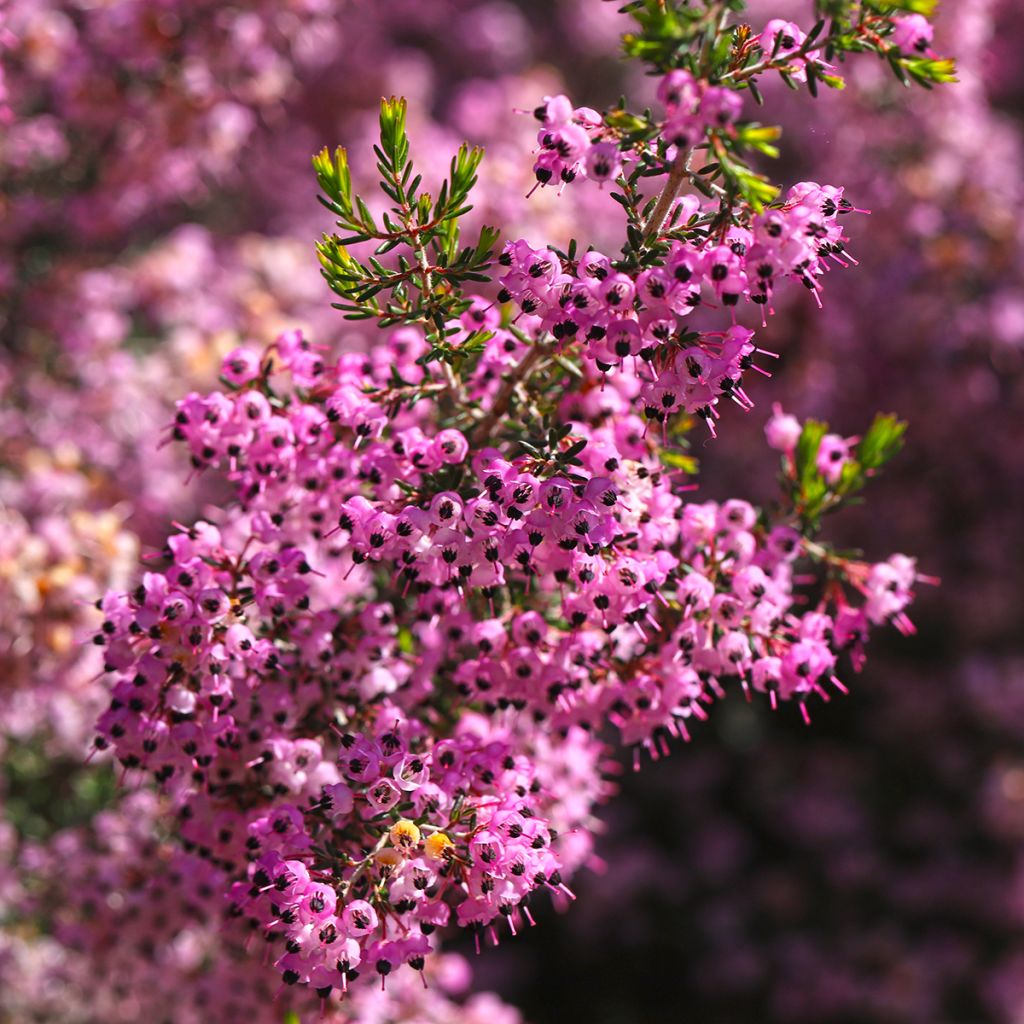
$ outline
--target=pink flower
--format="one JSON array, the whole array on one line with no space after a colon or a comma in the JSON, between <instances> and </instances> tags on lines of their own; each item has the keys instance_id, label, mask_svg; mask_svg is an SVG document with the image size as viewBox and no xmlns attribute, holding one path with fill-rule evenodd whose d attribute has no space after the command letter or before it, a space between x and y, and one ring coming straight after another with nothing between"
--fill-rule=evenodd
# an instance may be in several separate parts
<instances>
[{"instance_id":1,"label":"pink flower","mask_svg":"<svg viewBox=\"0 0 1024 1024\"><path fill-rule=\"evenodd\" d=\"M842 475L843 470L850 460L851 456L851 441L834 434L826 434L822 439L816 458L816 466L829 485L834 485L838 483Z\"/></svg>"},{"instance_id":2,"label":"pink flower","mask_svg":"<svg viewBox=\"0 0 1024 1024\"><path fill-rule=\"evenodd\" d=\"M768 421L765 427L765 433L768 444L774 449L790 455L794 452L802 432L802 426L795 416L785 413L779 403L773 403L773 416Z\"/></svg>"}]
</instances>

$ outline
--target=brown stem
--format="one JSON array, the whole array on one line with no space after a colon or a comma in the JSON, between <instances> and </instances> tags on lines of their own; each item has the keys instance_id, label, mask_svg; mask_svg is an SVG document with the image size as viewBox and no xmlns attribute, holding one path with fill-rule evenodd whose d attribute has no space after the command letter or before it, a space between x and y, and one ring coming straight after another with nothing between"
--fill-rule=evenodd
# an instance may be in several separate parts
<instances>
[{"instance_id":1,"label":"brown stem","mask_svg":"<svg viewBox=\"0 0 1024 1024\"><path fill-rule=\"evenodd\" d=\"M507 411L516 386L527 378L541 358L548 353L548 346L536 342L523 359L505 378L490 408L471 434L471 444L473 448L478 448L484 443L496 424Z\"/></svg>"},{"instance_id":2,"label":"brown stem","mask_svg":"<svg viewBox=\"0 0 1024 1024\"><path fill-rule=\"evenodd\" d=\"M648 221L644 231L645 241L650 242L656 235L667 215L673 201L677 198L684 181L688 179L687 160L680 152L673 163L668 180Z\"/></svg>"},{"instance_id":3,"label":"brown stem","mask_svg":"<svg viewBox=\"0 0 1024 1024\"><path fill-rule=\"evenodd\" d=\"M452 366L441 360L441 372L444 379L443 390L451 395L453 403L463 409L468 403L468 398L460 378L457 377Z\"/></svg>"}]
</instances>

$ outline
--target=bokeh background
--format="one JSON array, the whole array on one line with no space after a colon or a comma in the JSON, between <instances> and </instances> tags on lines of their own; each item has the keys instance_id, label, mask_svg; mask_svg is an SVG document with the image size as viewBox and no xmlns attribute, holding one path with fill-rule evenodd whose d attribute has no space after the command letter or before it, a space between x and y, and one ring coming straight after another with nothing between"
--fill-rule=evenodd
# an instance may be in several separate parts
<instances>
[{"instance_id":1,"label":"bokeh background","mask_svg":"<svg viewBox=\"0 0 1024 1024\"><path fill-rule=\"evenodd\" d=\"M476 988L494 990L536 1024L576 1017L598 1024L645 1021L982 1024L1024 1023L1024 238L1019 227L1024 187L1024 11L1016 0L943 0L935 47L958 58L961 83L930 93L904 90L881 65L851 64L849 89L817 99L770 90L769 108L786 129L776 178L836 183L872 215L850 222L857 268L830 276L822 312L803 293L785 296L764 337L782 357L753 414L731 416L717 441L698 447L705 496L772 500L775 468L761 435L771 400L853 435L881 408L910 421L907 448L859 506L836 517L831 535L879 557L903 550L943 583L919 594L915 638L879 638L851 696L818 711L812 728L727 701L691 744L637 773L621 772L597 848L603 863L575 880L579 899L569 914L541 913L540 927L473 962ZM303 326L318 340L360 348L375 340L344 325L319 277L311 244L330 224L315 201L309 154L343 141L364 173L380 95L409 96L414 154L431 179L463 137L488 149L472 217L533 241L615 243L619 208L592 185L529 198L534 108L541 96L562 90L594 107L651 89L616 53L623 18L599 0L0 0L0 950L0 1022L134 1021L144 1000L118 953L126 924L98 936L76 890L92 883L68 870L81 849L132 847L103 811L123 799L108 765L82 763L96 710L104 704L89 601L134 577L140 555L160 546L168 524L218 499L162 442L175 398L214 385L220 356L238 344L269 342L282 327ZM812 17L806 0L754 0L749 21ZM185 950L182 921L171 915L161 941L193 972L215 946ZM479 999L444 1020L515 1022L516 1011Z\"/></svg>"}]
</instances>

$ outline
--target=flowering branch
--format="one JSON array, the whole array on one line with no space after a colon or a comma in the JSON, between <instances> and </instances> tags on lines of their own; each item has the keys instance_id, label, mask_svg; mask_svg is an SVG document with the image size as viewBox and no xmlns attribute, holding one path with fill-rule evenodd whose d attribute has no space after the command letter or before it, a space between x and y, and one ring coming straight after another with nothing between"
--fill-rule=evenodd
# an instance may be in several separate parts
<instances>
[{"instance_id":1,"label":"flowering branch","mask_svg":"<svg viewBox=\"0 0 1024 1024\"><path fill-rule=\"evenodd\" d=\"M389 208L377 219L353 185L345 150L313 158L318 183L341 232L318 243L322 272L347 319L373 321L384 331L370 351L332 356L293 331L264 354L238 349L224 363L225 391L183 398L171 431L199 471L219 472L235 491L221 520L180 529L135 591L108 593L98 634L114 696L99 724L98 747L112 747L126 769L148 771L187 811L188 827L229 878L233 912L266 938L284 982L342 994L365 973L381 982L404 965L419 972L450 920L493 939L533 922L529 903L544 891L560 901L574 898L564 879L586 859L585 828L608 787L601 775L605 736L658 758L733 690L809 717L812 704L847 689L839 675L859 669L870 626L911 627L905 612L920 576L912 559L899 555L874 564L833 551L820 535L823 516L851 499L899 449L905 425L881 415L858 441L776 411L766 434L783 459L781 507L693 501L688 436L701 422L714 435L726 406L753 407L743 379L769 354L738 315L751 306L766 320L776 289L792 278L818 298L826 266L850 264L841 218L856 210L840 187L803 182L785 191L749 166L753 154L775 156L778 129L742 120L743 98L769 70L792 82L839 84L831 60L870 50L909 73L944 80L939 58L909 56L928 32L889 5L825 0L830 27L772 21L759 33L730 22L741 0L636 0L626 50L658 72L661 115L576 108L562 95L539 104L537 183L612 182L628 220L620 256L508 240L497 259L501 278L488 288L496 232L485 227L474 245L460 247L460 227L483 154L463 145L434 200L413 168L402 99L381 102L377 171ZM564 783L568 763L582 765L582 779ZM701 306L709 313L698 329L686 319Z\"/></svg>"}]
</instances>

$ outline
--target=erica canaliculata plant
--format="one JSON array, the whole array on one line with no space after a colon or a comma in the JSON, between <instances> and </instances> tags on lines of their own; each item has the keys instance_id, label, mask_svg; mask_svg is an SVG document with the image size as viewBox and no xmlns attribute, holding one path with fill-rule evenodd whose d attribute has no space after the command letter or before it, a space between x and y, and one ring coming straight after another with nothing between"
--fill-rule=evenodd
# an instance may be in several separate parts
<instances>
[{"instance_id":1,"label":"erica canaliculata plant","mask_svg":"<svg viewBox=\"0 0 1024 1024\"><path fill-rule=\"evenodd\" d=\"M823 0L809 29L774 19L758 30L741 22L741 0L641 1L627 5L637 26L624 45L657 76L658 111L595 111L556 95L538 101L537 184L608 187L628 218L619 254L500 240L488 227L467 245L459 237L483 153L463 146L441 186L427 194L410 158L403 100L382 102L377 157L384 207L355 194L345 150L315 156L317 181L340 230L318 243L321 267L345 317L379 328L367 351L335 355L293 330L262 352L239 348L224 361L221 391L182 398L168 438L187 448L196 471L219 474L234 490L231 504L177 530L135 588L107 594L99 633L113 698L99 722L98 748L111 748L127 771L151 775L175 808L179 841L213 865L232 909L287 983L312 986L322 999L425 967L445 926L465 926L491 942L532 924L531 903L543 893L561 905L574 900L568 878L592 857L593 808L607 796L610 745L660 757L732 692L805 717L860 667L870 626L911 627L905 612L921 575L902 554L877 563L834 549L821 534L823 516L847 503L901 446L904 424L881 414L855 439L775 410L765 433L781 457L780 500L761 510L744 500L696 501L690 432L728 428L727 406L753 407L747 373L770 358L741 319L753 303L755 324L771 312L773 292L792 277L819 299L826 268L851 264L842 221L856 209L840 187L802 181L783 192L748 162L775 153L776 129L745 119L767 74L798 88L838 87L847 55L873 52L907 81L946 82L953 66L928 50L927 3Z\"/></svg>"}]
</instances>

